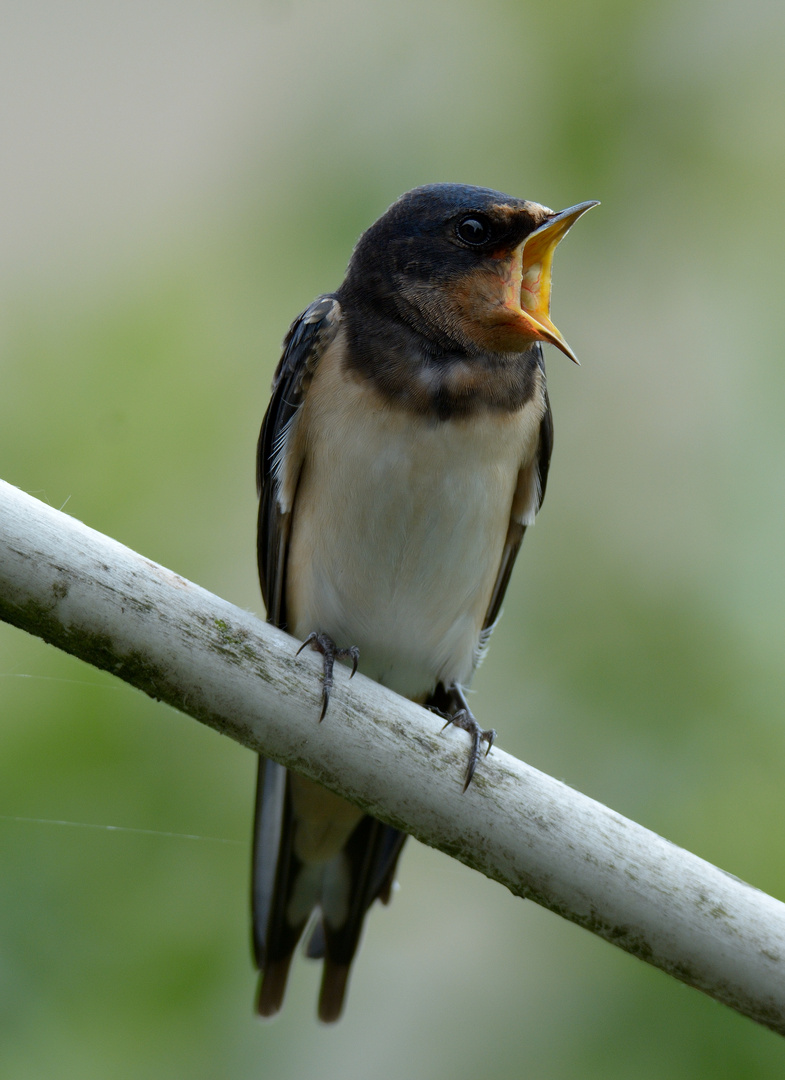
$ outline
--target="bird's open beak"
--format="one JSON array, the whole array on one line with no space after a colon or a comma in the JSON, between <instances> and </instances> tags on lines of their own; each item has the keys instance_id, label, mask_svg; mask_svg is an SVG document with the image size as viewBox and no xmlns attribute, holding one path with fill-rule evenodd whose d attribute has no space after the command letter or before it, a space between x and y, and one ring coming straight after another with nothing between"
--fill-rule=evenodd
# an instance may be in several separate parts
<instances>
[{"instance_id":1,"label":"bird's open beak","mask_svg":"<svg viewBox=\"0 0 785 1080\"><path fill-rule=\"evenodd\" d=\"M600 204L596 201L587 201L557 213L527 237L515 254L514 263L514 279L520 278L519 304L523 318L530 326L533 338L553 343L574 362L579 363L572 350L550 319L550 308L553 258L556 247L572 226L585 212Z\"/></svg>"}]
</instances>

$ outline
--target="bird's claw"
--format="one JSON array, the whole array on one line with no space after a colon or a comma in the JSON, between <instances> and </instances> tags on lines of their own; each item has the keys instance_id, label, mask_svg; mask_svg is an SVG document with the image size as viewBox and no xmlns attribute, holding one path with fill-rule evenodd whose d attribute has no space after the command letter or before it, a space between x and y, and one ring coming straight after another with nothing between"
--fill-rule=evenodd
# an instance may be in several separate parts
<instances>
[{"instance_id":1,"label":"bird's claw","mask_svg":"<svg viewBox=\"0 0 785 1080\"><path fill-rule=\"evenodd\" d=\"M349 678L353 677L357 670L359 661L359 649L355 646L340 649L328 635L313 631L309 634L297 651L298 656L308 645L323 656L322 693L322 706L319 721L323 720L326 713L333 684L334 665L336 660L352 659L352 668Z\"/></svg>"},{"instance_id":2,"label":"bird's claw","mask_svg":"<svg viewBox=\"0 0 785 1080\"><path fill-rule=\"evenodd\" d=\"M444 731L450 724L468 732L472 739L469 759L463 791L467 790L472 780L479 760L482 742L488 743L484 756L487 756L496 739L496 729L482 729L478 722L466 705L448 718L442 729Z\"/></svg>"}]
</instances>

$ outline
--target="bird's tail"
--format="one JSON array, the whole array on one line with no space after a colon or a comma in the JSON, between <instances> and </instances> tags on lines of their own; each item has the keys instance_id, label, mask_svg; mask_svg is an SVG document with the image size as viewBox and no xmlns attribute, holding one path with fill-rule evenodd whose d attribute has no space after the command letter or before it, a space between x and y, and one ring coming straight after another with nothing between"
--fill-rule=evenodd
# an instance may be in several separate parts
<instances>
[{"instance_id":1,"label":"bird's tail","mask_svg":"<svg viewBox=\"0 0 785 1080\"><path fill-rule=\"evenodd\" d=\"M274 1016L281 1008L293 952L310 923L311 928L305 954L311 958L324 960L318 1014L323 1022L334 1022L341 1015L351 964L359 943L365 914L375 899L389 902L397 860L406 835L366 814L351 832L341 850L325 861L304 861L295 850L297 819L290 774L282 766L260 757L257 786L252 879L253 954L261 974L256 1009L264 1017Z\"/></svg>"}]
</instances>

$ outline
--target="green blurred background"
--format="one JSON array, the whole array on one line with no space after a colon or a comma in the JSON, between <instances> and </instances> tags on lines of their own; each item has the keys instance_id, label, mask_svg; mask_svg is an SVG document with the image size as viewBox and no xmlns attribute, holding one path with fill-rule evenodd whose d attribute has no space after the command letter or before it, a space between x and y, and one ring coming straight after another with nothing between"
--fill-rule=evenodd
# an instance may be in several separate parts
<instances>
[{"instance_id":1,"label":"green blurred background","mask_svg":"<svg viewBox=\"0 0 785 1080\"><path fill-rule=\"evenodd\" d=\"M557 442L545 508L525 545L474 701L478 715L499 729L501 746L771 893L785 897L783 630L785 243L785 6L772 0L683 0L679 3L350 0L39 2L0 2L0 476L239 604L262 613L254 565L254 445L281 339L291 319L318 293L338 285L355 238L403 189L447 179L489 186L559 207L596 197L604 203L572 232L558 254L553 317L583 361L581 369L548 352ZM314 1021L318 969L298 963L283 1016L267 1026L253 1018L247 916L248 854L254 763L247 751L19 631L0 625L0 1075L11 1078L402 1078L765 1078L784 1075L785 1046L779 1038L433 851L409 844L392 908L371 913L344 1020L332 1030ZM54 821L123 826L151 833L83 829Z\"/></svg>"}]
</instances>

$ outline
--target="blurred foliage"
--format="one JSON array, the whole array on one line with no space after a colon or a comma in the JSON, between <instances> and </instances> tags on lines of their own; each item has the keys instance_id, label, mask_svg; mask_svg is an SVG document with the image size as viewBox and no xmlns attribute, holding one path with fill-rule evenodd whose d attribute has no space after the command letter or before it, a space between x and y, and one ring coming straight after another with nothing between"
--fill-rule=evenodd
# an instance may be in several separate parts
<instances>
[{"instance_id":1,"label":"blurred foliage","mask_svg":"<svg viewBox=\"0 0 785 1080\"><path fill-rule=\"evenodd\" d=\"M548 355L557 444L545 510L527 538L490 655L476 681L475 710L500 730L502 746L773 894L783 896L783 458L783 117L785 9L766 0L637 4L611 0L520 3L304 2L22 5L5 0L0 78L6 204L0 211L0 476L240 604L261 612L254 566L253 449L281 339L291 319L319 292L337 286L356 236L405 188L439 179L485 184L558 207L593 197L604 201L559 250L554 317L584 362L580 370ZM433 852L409 845L392 909L372 913L344 1021L332 1031L315 1024L316 969L300 961L282 1018L267 1026L254 1020L246 906L253 761L241 748L25 635L0 625L0 1074L11 1077L403 1077L765 1078L782 1076L785 1050L779 1038Z\"/></svg>"}]
</instances>

